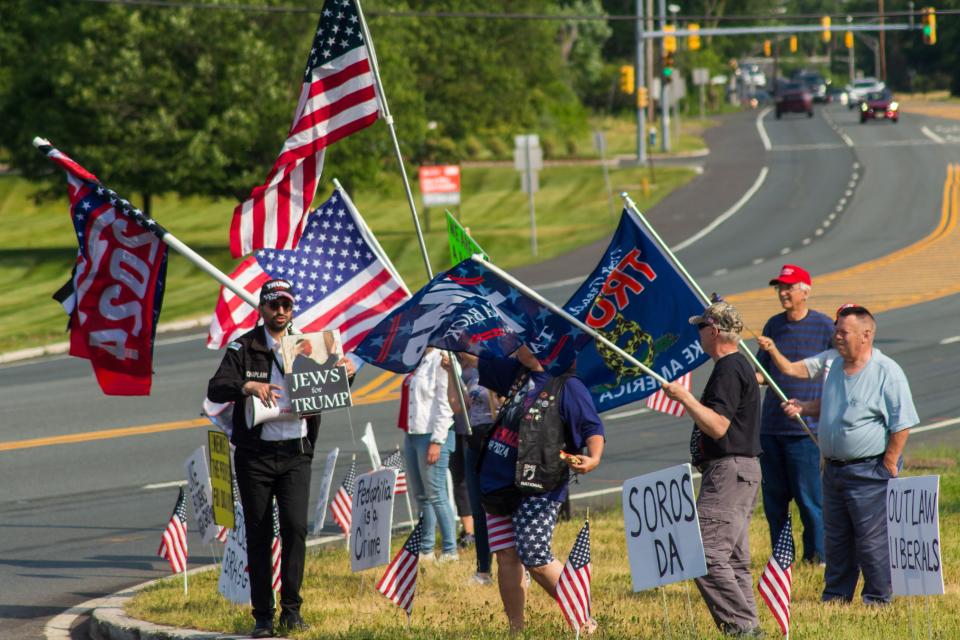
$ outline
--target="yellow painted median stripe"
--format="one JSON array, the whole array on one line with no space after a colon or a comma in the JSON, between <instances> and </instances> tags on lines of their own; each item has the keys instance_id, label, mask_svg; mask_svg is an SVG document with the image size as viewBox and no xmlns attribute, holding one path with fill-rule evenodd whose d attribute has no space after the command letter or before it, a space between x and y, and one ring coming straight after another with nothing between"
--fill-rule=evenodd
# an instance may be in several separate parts
<instances>
[{"instance_id":1,"label":"yellow painted median stripe","mask_svg":"<svg viewBox=\"0 0 960 640\"><path fill-rule=\"evenodd\" d=\"M6 451L45 446L58 445L134 436L200 427L206 425L210 426L210 423L205 417L187 420L113 429L15 441L0 442L0 451Z\"/></svg>"},{"instance_id":2,"label":"yellow painted median stripe","mask_svg":"<svg viewBox=\"0 0 960 640\"><path fill-rule=\"evenodd\" d=\"M375 389L388 380L393 376L397 375L390 371L386 371L376 376L373 380L359 388L352 391L352 395L354 398L361 397Z\"/></svg>"}]
</instances>

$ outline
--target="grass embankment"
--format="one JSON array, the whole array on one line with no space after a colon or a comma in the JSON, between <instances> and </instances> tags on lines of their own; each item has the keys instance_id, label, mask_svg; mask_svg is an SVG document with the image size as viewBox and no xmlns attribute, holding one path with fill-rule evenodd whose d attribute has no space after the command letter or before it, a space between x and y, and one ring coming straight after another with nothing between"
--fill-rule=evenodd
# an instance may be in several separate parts
<instances>
[{"instance_id":1,"label":"grass embankment","mask_svg":"<svg viewBox=\"0 0 960 640\"><path fill-rule=\"evenodd\" d=\"M65 317L59 305L49 298L68 278L76 253L76 241L68 218L66 198L35 204L35 187L20 177L0 175L0 281L6 284L0 295L0 352L65 340ZM615 198L613 216L608 210L608 202L600 166L547 167L540 173L540 190L536 195L539 259L546 259L602 237L612 231L619 216L619 198ZM464 168L460 217L499 266L507 268L531 262L527 196L519 191L519 174L511 167ZM153 216L174 234L228 274L235 266L227 247L229 221L235 203L229 201L168 196L155 198ZM350 194L411 289L417 289L426 279L409 211L398 179L390 192L365 191ZM171 251L167 288L161 321L170 321L212 312L219 285L182 257ZM611 180L614 193L627 189L644 210L693 177L691 169L659 167L649 196L643 196L640 187L644 169L611 169ZM427 244L435 271L447 268L449 257L442 209L431 210ZM330 191L329 184L317 194L324 198Z\"/></svg>"},{"instance_id":2,"label":"grass embankment","mask_svg":"<svg viewBox=\"0 0 960 640\"><path fill-rule=\"evenodd\" d=\"M412 628L405 632L405 615L373 589L383 569L368 570L363 577L350 575L348 557L342 547L308 555L303 614L312 628L297 638L509 638L496 586L468 586L466 581L473 569L471 554L463 554L457 565L427 566L418 579ZM933 638L960 638L960 559L955 552L960 542L960 477L955 473L960 451L953 449L910 453L905 474L941 474L940 523L946 593L943 597L899 598L889 607L868 607L858 602L846 605L825 605L820 602L824 570L804 564L795 565L793 582L792 637L827 640L896 639L926 637L929 619ZM695 586L688 582L636 594L632 593L620 510L592 516L593 610L604 638L719 638ZM183 596L182 581L175 576L140 593L126 609L129 614L158 623L232 633L248 632L252 622L247 608L231 605L217 595L215 571L191 577L190 597ZM536 585L527 604L529 638L569 637L558 608ZM766 523L758 508L751 524L752 571L755 584L771 552ZM582 523L579 519L558 526L553 549L564 560ZM780 636L774 620L758 597L761 621L770 638ZM406 533L394 535L393 552L398 551ZM800 546L799 518L794 512L795 538ZM664 606L669 613L669 625L664 620Z\"/></svg>"}]
</instances>

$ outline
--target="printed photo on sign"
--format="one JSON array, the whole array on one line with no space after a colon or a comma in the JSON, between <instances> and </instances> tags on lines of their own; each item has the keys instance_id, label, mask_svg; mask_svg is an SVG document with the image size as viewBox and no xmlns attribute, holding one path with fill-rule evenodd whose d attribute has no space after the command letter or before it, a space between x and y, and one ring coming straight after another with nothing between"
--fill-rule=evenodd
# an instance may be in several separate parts
<instances>
[{"instance_id":1,"label":"printed photo on sign","mask_svg":"<svg viewBox=\"0 0 960 640\"><path fill-rule=\"evenodd\" d=\"M705 575L707 571L692 482L692 470L690 464L682 464L627 480L623 485L622 499L627 548L633 587L635 592Z\"/></svg>"},{"instance_id":2,"label":"printed photo on sign","mask_svg":"<svg viewBox=\"0 0 960 640\"><path fill-rule=\"evenodd\" d=\"M352 406L346 367L335 365L343 356L343 349L338 330L330 330L282 337L281 346L284 361L285 381L291 406L294 412L300 417L315 415L328 411Z\"/></svg>"},{"instance_id":3,"label":"printed photo on sign","mask_svg":"<svg viewBox=\"0 0 960 640\"><path fill-rule=\"evenodd\" d=\"M939 475L892 479L887 482L886 504L887 528L892 586L894 595L944 595L943 564L943 554L939 526Z\"/></svg>"}]
</instances>

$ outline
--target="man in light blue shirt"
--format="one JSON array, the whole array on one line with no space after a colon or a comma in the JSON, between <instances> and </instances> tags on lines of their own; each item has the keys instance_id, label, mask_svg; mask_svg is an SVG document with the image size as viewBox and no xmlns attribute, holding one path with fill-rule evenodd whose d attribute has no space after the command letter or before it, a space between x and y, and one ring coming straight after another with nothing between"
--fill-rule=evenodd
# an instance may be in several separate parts
<instances>
[{"instance_id":1,"label":"man in light blue shirt","mask_svg":"<svg viewBox=\"0 0 960 640\"><path fill-rule=\"evenodd\" d=\"M807 402L792 399L783 406L788 415L819 415L819 440L824 461L823 479L826 569L823 601L851 601L861 572L864 577L863 600L869 604L885 604L892 600L885 516L886 481L899 475L901 456L911 428L919 422L906 378L901 368L891 359L873 347L877 324L870 312L861 306L851 305L839 311L834 339L839 356L828 368L821 399Z\"/></svg>"}]
</instances>

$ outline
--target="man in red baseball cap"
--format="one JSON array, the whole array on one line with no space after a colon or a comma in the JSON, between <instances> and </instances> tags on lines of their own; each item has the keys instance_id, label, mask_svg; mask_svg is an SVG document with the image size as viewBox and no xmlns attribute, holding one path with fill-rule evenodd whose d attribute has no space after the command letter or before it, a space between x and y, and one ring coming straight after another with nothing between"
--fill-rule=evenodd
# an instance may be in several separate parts
<instances>
[{"instance_id":1,"label":"man in red baseball cap","mask_svg":"<svg viewBox=\"0 0 960 640\"><path fill-rule=\"evenodd\" d=\"M764 398L761 422L761 459L763 504L773 545L787 519L791 500L797 503L803 525L803 560L820 564L824 556L824 533L818 447L795 421L786 416L780 406L780 398L769 388ZM799 361L830 348L834 329L833 321L823 313L809 309L807 302L812 283L809 272L797 265L785 264L770 282L784 311L771 317L764 327L762 335L772 339L788 361ZM761 348L758 352L758 360L788 397L820 398L821 382L787 376L777 368L769 352ZM808 418L807 426L816 433L817 422Z\"/></svg>"}]
</instances>

